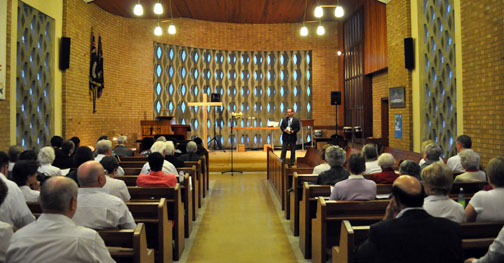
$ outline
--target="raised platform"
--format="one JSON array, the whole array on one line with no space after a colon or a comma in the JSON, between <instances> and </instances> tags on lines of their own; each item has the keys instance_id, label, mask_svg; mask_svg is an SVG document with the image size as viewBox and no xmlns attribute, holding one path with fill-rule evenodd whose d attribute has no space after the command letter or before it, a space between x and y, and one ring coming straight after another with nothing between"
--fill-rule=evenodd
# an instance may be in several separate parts
<instances>
[{"instance_id":1,"label":"raised platform","mask_svg":"<svg viewBox=\"0 0 504 263\"><path fill-rule=\"evenodd\" d=\"M233 152L234 166L234 170L238 171L249 172L263 172L267 171L267 153L261 150L249 150L245 152ZM225 152L217 150L219 151L210 151L209 155L210 165L210 172L219 172L226 171L231 169L231 152L227 150ZM297 150L296 153L296 157L303 157L306 151ZM279 157L282 151L274 151ZM287 152L287 158L291 157L290 156L290 151Z\"/></svg>"}]
</instances>

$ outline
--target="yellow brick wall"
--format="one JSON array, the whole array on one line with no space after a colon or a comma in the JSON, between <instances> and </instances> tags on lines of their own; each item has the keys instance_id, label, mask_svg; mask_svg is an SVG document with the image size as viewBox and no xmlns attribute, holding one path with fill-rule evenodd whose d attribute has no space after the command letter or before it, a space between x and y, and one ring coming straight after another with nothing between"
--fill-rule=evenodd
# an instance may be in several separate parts
<instances>
[{"instance_id":1,"label":"yellow brick wall","mask_svg":"<svg viewBox=\"0 0 504 263\"><path fill-rule=\"evenodd\" d=\"M372 105L373 113L373 137L378 138L383 138L382 132L381 109L381 99L388 96L388 71L383 71L372 75L371 79L372 85L372 99L373 107ZM392 127L390 125L389 129Z\"/></svg>"},{"instance_id":2,"label":"yellow brick wall","mask_svg":"<svg viewBox=\"0 0 504 263\"><path fill-rule=\"evenodd\" d=\"M0 126L0 151L7 151L10 145L10 101L9 99L11 91L10 90L10 81L11 71L15 71L11 74L16 74L16 66L11 66L9 62L11 58L10 53L11 55L11 29L11 4L11 0L7 0L7 35L6 40L7 42L6 47L7 51L0 51L1 52L6 52L6 65L1 69L6 71L5 96L5 100L0 101L0 123L3 123Z\"/></svg>"}]
</instances>

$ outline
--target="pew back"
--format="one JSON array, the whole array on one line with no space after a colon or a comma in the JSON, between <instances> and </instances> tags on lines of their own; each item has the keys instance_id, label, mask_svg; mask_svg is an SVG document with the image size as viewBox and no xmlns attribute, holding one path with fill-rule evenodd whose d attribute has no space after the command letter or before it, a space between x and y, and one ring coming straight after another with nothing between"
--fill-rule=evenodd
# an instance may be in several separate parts
<instances>
[{"instance_id":1,"label":"pew back","mask_svg":"<svg viewBox=\"0 0 504 263\"><path fill-rule=\"evenodd\" d=\"M145 227L143 223L138 223L136 229L129 229L119 230L115 229L111 230L99 230L97 231L107 246L113 259L117 262L154 263L154 253L152 249L148 249L147 244Z\"/></svg>"},{"instance_id":2,"label":"pew back","mask_svg":"<svg viewBox=\"0 0 504 263\"><path fill-rule=\"evenodd\" d=\"M299 236L299 204L303 197L303 186L304 182L308 182L310 184L314 184L317 182L318 174L299 174L296 172L294 172L293 177L292 187L289 194L290 214L289 220L290 218L290 225L291 229L295 236Z\"/></svg>"}]
</instances>

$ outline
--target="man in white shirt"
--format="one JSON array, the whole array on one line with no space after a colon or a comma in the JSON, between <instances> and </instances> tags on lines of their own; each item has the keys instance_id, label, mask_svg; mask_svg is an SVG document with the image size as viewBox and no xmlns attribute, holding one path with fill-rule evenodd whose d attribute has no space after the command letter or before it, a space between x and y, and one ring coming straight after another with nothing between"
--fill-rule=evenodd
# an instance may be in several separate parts
<instances>
[{"instance_id":1,"label":"man in white shirt","mask_svg":"<svg viewBox=\"0 0 504 263\"><path fill-rule=\"evenodd\" d=\"M0 238L1 236L0 243L0 262L5 262L5 260L6 252L10 242L10 240L13 234L13 230L11 225L7 223L0 221ZM0 181L0 205L3 203L7 195L8 189L5 183L1 180Z\"/></svg>"},{"instance_id":2,"label":"man in white shirt","mask_svg":"<svg viewBox=\"0 0 504 263\"><path fill-rule=\"evenodd\" d=\"M95 161L99 162L106 156L113 156L112 143L110 140L101 140L97 142L97 148L96 148L98 155L95 157ZM122 167L118 166L116 174L118 176L124 176L125 174L124 170Z\"/></svg>"},{"instance_id":3,"label":"man in white shirt","mask_svg":"<svg viewBox=\"0 0 504 263\"><path fill-rule=\"evenodd\" d=\"M7 251L6 262L115 262L111 257L109 252L99 234L94 230L84 227L75 225L71 220L77 208L77 186L75 182L67 177L55 176L47 180L41 187L40 202L43 212L37 221L19 230L13 235Z\"/></svg>"},{"instance_id":4,"label":"man in white shirt","mask_svg":"<svg viewBox=\"0 0 504 263\"><path fill-rule=\"evenodd\" d=\"M152 145L151 149L151 153L157 152L161 154L162 154L163 158L165 157L166 153L166 144L162 141L157 141ZM162 171L167 174L173 174L178 177L178 173L175 166L166 160L164 160L163 165ZM142 168L140 174L149 174L150 170L150 166L148 162L146 162Z\"/></svg>"},{"instance_id":5,"label":"man in white shirt","mask_svg":"<svg viewBox=\"0 0 504 263\"><path fill-rule=\"evenodd\" d=\"M80 187L78 191L78 207L72 220L78 225L96 229L118 228L123 229L136 229L136 224L128 208L120 198L109 194L102 188L106 182L106 178L103 166L99 163L95 161L87 161L78 168L78 179Z\"/></svg>"},{"instance_id":6,"label":"man in white shirt","mask_svg":"<svg viewBox=\"0 0 504 263\"><path fill-rule=\"evenodd\" d=\"M377 150L374 144L367 144L365 145L364 145L361 151L362 156L365 158L366 162L366 169L363 174L366 175L383 172L381 168L378 164L378 155Z\"/></svg>"},{"instance_id":7,"label":"man in white shirt","mask_svg":"<svg viewBox=\"0 0 504 263\"><path fill-rule=\"evenodd\" d=\"M457 153L457 155L450 157L447 161L447 166L451 169L453 173L463 173L467 171L462 167L460 156ZM472 145L472 141L470 137L466 135L461 135L457 137L456 142L456 148L458 153L459 153L465 149L471 149Z\"/></svg>"},{"instance_id":8,"label":"man in white shirt","mask_svg":"<svg viewBox=\"0 0 504 263\"><path fill-rule=\"evenodd\" d=\"M112 156L105 156L99 163L104 167L106 176L106 182L103 188L107 190L108 193L121 199L125 202L128 202L131 198L127 186L123 180L119 180L114 178L118 167L118 162L116 158Z\"/></svg>"},{"instance_id":9,"label":"man in white shirt","mask_svg":"<svg viewBox=\"0 0 504 263\"><path fill-rule=\"evenodd\" d=\"M497 237L490 246L488 251L484 257L477 259L474 258L466 259L465 263L487 263L504 262L504 226L499 233Z\"/></svg>"},{"instance_id":10,"label":"man in white shirt","mask_svg":"<svg viewBox=\"0 0 504 263\"><path fill-rule=\"evenodd\" d=\"M5 175L8 170L8 157L4 152L0 152L0 179L6 184L8 189L8 193L6 198L4 202L0 207L0 220L16 227L21 228L26 225L32 223L35 219L31 212L28 208L23 194L17 184L12 181L8 180Z\"/></svg>"}]
</instances>

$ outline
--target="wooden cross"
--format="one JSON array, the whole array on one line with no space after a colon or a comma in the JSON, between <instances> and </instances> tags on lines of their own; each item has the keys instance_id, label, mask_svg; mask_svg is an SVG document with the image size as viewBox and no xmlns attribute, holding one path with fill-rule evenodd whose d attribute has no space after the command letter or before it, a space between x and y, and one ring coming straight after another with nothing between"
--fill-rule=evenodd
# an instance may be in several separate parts
<instances>
[{"instance_id":1,"label":"wooden cross","mask_svg":"<svg viewBox=\"0 0 504 263\"><path fill-rule=\"evenodd\" d=\"M207 113L208 113L206 108L207 106L214 107L219 107L223 105L223 103L221 102L208 102L207 96L203 96L203 102L188 102L187 106L192 107L196 107L194 106L202 107L203 109L203 141L206 149L208 147L207 144L207 138L208 130L207 124L208 118Z\"/></svg>"}]
</instances>

